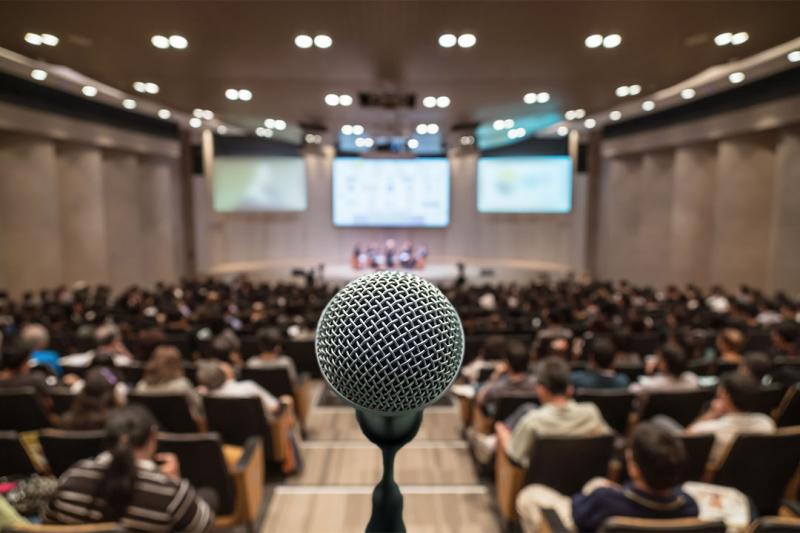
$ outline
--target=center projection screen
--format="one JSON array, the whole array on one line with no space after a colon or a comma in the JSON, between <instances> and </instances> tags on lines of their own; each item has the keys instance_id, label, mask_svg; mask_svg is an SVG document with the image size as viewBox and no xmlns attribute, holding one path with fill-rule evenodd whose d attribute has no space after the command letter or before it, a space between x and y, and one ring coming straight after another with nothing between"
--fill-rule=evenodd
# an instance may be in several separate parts
<instances>
[{"instance_id":1,"label":"center projection screen","mask_svg":"<svg viewBox=\"0 0 800 533\"><path fill-rule=\"evenodd\" d=\"M567 213L571 212L572 194L572 162L570 156L552 156L488 157L479 158L477 176L477 208L480 213Z\"/></svg>"},{"instance_id":2,"label":"center projection screen","mask_svg":"<svg viewBox=\"0 0 800 533\"><path fill-rule=\"evenodd\" d=\"M340 227L402 227L440 228L449 225L450 199L450 165L446 158L389 159L375 159L352 157L340 157L333 161L333 224Z\"/></svg>"}]
</instances>

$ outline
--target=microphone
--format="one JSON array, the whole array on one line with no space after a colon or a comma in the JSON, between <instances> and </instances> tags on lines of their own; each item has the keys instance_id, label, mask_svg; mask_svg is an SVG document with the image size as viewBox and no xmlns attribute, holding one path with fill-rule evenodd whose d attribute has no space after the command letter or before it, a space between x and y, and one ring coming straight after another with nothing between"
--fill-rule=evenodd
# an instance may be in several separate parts
<instances>
[{"instance_id":1,"label":"microphone","mask_svg":"<svg viewBox=\"0 0 800 533\"><path fill-rule=\"evenodd\" d=\"M325 308L318 323L315 343L316 355L323 377L336 394L356 408L356 417L364 435L381 449L383 458L383 477L374 490L372 500L373 510L366 532L406 531L402 519L403 498L393 476L394 457L401 447L412 440L420 427L423 408L443 396L454 380L463 360L464 336L460 318L451 303L437 287L413 273L382 271L362 276L350 282L334 296Z\"/></svg>"}]
</instances>

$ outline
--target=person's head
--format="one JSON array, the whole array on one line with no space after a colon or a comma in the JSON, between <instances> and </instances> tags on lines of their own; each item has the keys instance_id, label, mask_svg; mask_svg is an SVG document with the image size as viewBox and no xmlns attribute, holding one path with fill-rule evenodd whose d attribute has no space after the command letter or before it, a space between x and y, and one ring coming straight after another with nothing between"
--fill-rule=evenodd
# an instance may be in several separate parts
<instances>
[{"instance_id":1,"label":"person's head","mask_svg":"<svg viewBox=\"0 0 800 533\"><path fill-rule=\"evenodd\" d=\"M537 381L536 390L539 401L543 404L547 403L557 398L571 397L573 390L570 377L570 367L562 358L551 356L542 360L539 364L537 370Z\"/></svg>"},{"instance_id":2,"label":"person's head","mask_svg":"<svg viewBox=\"0 0 800 533\"><path fill-rule=\"evenodd\" d=\"M516 374L528 372L529 356L527 348L522 342L517 341L513 341L508 344L507 356L506 359L511 372Z\"/></svg>"},{"instance_id":3,"label":"person's head","mask_svg":"<svg viewBox=\"0 0 800 533\"><path fill-rule=\"evenodd\" d=\"M184 371L180 352L175 346L169 345L162 345L155 348L145 366L143 378L148 385L156 385L168 382L184 376Z\"/></svg>"},{"instance_id":4,"label":"person's head","mask_svg":"<svg viewBox=\"0 0 800 533\"><path fill-rule=\"evenodd\" d=\"M485 360L494 360L499 361L505 359L507 355L508 348L506 340L502 336L494 335L487 338L481 349L481 354Z\"/></svg>"},{"instance_id":5,"label":"person's head","mask_svg":"<svg viewBox=\"0 0 800 533\"><path fill-rule=\"evenodd\" d=\"M722 353L725 352L731 352L740 353L745 344L745 336L740 330L733 328L725 328L717 335L716 342L717 349Z\"/></svg>"},{"instance_id":6,"label":"person's head","mask_svg":"<svg viewBox=\"0 0 800 533\"><path fill-rule=\"evenodd\" d=\"M786 321L776 326L772 331L771 337L774 346L779 349L784 350L789 350L796 349L798 341L800 338L800 325L795 323Z\"/></svg>"},{"instance_id":7,"label":"person's head","mask_svg":"<svg viewBox=\"0 0 800 533\"><path fill-rule=\"evenodd\" d=\"M562 337L558 337L550 340L548 350L548 355L560 357L565 358L569 356L570 342L568 338Z\"/></svg>"},{"instance_id":8,"label":"person's head","mask_svg":"<svg viewBox=\"0 0 800 533\"><path fill-rule=\"evenodd\" d=\"M121 333L118 327L113 324L104 324L94 329L95 342L98 347L110 346L122 340L121 339Z\"/></svg>"},{"instance_id":9,"label":"person's head","mask_svg":"<svg viewBox=\"0 0 800 533\"><path fill-rule=\"evenodd\" d=\"M759 384L765 376L769 375L772 369L772 363L771 359L766 353L760 352L748 352L744 354L744 362L737 369L737 371L752 376Z\"/></svg>"},{"instance_id":10,"label":"person's head","mask_svg":"<svg viewBox=\"0 0 800 533\"><path fill-rule=\"evenodd\" d=\"M197 384L211 391L218 389L223 386L225 382L230 378L226 371L226 366L230 369L230 365L214 359L206 359L198 361L197 366Z\"/></svg>"},{"instance_id":11,"label":"person's head","mask_svg":"<svg viewBox=\"0 0 800 533\"><path fill-rule=\"evenodd\" d=\"M273 326L268 326L259 329L256 334L260 351L264 353L279 355L282 349L282 336L280 328Z\"/></svg>"},{"instance_id":12,"label":"person's head","mask_svg":"<svg viewBox=\"0 0 800 533\"><path fill-rule=\"evenodd\" d=\"M688 361L686 353L677 343L670 343L661 348L658 368L661 372L674 377L679 377L688 368Z\"/></svg>"},{"instance_id":13,"label":"person's head","mask_svg":"<svg viewBox=\"0 0 800 533\"><path fill-rule=\"evenodd\" d=\"M589 346L589 357L594 363L597 368L605 370L613 368L616 354L616 347L611 337L607 336L599 336L592 340Z\"/></svg>"},{"instance_id":14,"label":"person's head","mask_svg":"<svg viewBox=\"0 0 800 533\"><path fill-rule=\"evenodd\" d=\"M30 348L24 343L16 340L13 342L7 342L4 344L0 368L15 374L25 373L29 370Z\"/></svg>"},{"instance_id":15,"label":"person's head","mask_svg":"<svg viewBox=\"0 0 800 533\"><path fill-rule=\"evenodd\" d=\"M637 425L631 437L631 444L626 450L626 458L628 475L634 483L642 485L644 489L655 492L668 490L681 483L687 458L685 447L680 438L669 431L649 422L644 422Z\"/></svg>"},{"instance_id":16,"label":"person's head","mask_svg":"<svg viewBox=\"0 0 800 533\"><path fill-rule=\"evenodd\" d=\"M30 349L34 351L46 349L50 343L50 336L46 327L41 324L35 323L24 326L20 334L20 338L23 343L27 344Z\"/></svg>"},{"instance_id":17,"label":"person's head","mask_svg":"<svg viewBox=\"0 0 800 533\"><path fill-rule=\"evenodd\" d=\"M96 367L88 370L84 379L84 386L63 418L63 424L67 429L76 430L84 430L103 429L109 412L115 405L114 387L120 381L110 368L102 367Z\"/></svg>"},{"instance_id":18,"label":"person's head","mask_svg":"<svg viewBox=\"0 0 800 533\"><path fill-rule=\"evenodd\" d=\"M157 440L158 426L154 417L144 406L132 405L112 410L109 414L105 426L107 436L106 447L111 455L111 460L101 483L101 491L113 518L117 521L124 513L130 501L136 477L136 460L152 459L157 449Z\"/></svg>"},{"instance_id":19,"label":"person's head","mask_svg":"<svg viewBox=\"0 0 800 533\"><path fill-rule=\"evenodd\" d=\"M755 407L755 403L760 389L759 382L752 376L744 373L736 372L730 372L722 377L716 390L715 405L717 411L723 414L742 412L751 412Z\"/></svg>"}]
</instances>

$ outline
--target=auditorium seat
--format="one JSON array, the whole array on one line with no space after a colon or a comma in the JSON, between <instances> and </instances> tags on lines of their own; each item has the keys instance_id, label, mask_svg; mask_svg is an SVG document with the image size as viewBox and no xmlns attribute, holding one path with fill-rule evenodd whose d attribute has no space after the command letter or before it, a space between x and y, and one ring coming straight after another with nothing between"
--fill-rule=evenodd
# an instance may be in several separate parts
<instances>
[{"instance_id":1,"label":"auditorium seat","mask_svg":"<svg viewBox=\"0 0 800 533\"><path fill-rule=\"evenodd\" d=\"M282 346L286 355L291 357L294 360L298 373L309 373L313 378L321 378L322 376L319 366L316 359L315 345L312 339L307 341L291 341L287 342Z\"/></svg>"},{"instance_id":2,"label":"auditorium seat","mask_svg":"<svg viewBox=\"0 0 800 533\"><path fill-rule=\"evenodd\" d=\"M140 404L145 406L154 414L162 430L175 433L193 433L205 428L198 428L198 422L192 417L186 397L182 394L131 393L128 396L128 402L132 404Z\"/></svg>"},{"instance_id":3,"label":"auditorium seat","mask_svg":"<svg viewBox=\"0 0 800 533\"><path fill-rule=\"evenodd\" d=\"M293 383L290 377L288 369L284 367L268 368L252 368L244 367L241 372L241 380L251 380L257 383L276 397L289 396L293 398L297 414L301 424L305 425L311 401L312 383L310 379L299 379L297 383Z\"/></svg>"},{"instance_id":4,"label":"auditorium seat","mask_svg":"<svg viewBox=\"0 0 800 533\"><path fill-rule=\"evenodd\" d=\"M0 431L0 472L0 476L25 476L36 473L36 469L27 454L20 440L20 435L15 431Z\"/></svg>"},{"instance_id":5,"label":"auditorium seat","mask_svg":"<svg viewBox=\"0 0 800 533\"><path fill-rule=\"evenodd\" d=\"M745 331L745 338L746 336L745 344L742 350L743 352L754 351L767 351L772 347L770 331L759 328L754 328Z\"/></svg>"},{"instance_id":6,"label":"auditorium seat","mask_svg":"<svg viewBox=\"0 0 800 533\"><path fill-rule=\"evenodd\" d=\"M64 388L51 390L50 394L52 401L52 411L57 414L61 415L67 412L71 407L77 395Z\"/></svg>"},{"instance_id":7,"label":"auditorium seat","mask_svg":"<svg viewBox=\"0 0 800 533\"><path fill-rule=\"evenodd\" d=\"M643 357L646 355L655 354L661 344L661 334L657 332L644 332L642 333L635 333L628 336L620 344L620 351L634 353L638 354Z\"/></svg>"},{"instance_id":8,"label":"auditorium seat","mask_svg":"<svg viewBox=\"0 0 800 533\"><path fill-rule=\"evenodd\" d=\"M608 425L618 433L622 435L626 433L634 398L633 394L624 389L618 390L610 389L577 389L575 396L575 400L579 402L591 402L597 405Z\"/></svg>"},{"instance_id":9,"label":"auditorium seat","mask_svg":"<svg viewBox=\"0 0 800 533\"><path fill-rule=\"evenodd\" d=\"M774 416L776 423L779 427L800 426L800 384L793 384L786 392L775 412Z\"/></svg>"},{"instance_id":10,"label":"auditorium seat","mask_svg":"<svg viewBox=\"0 0 800 533\"><path fill-rule=\"evenodd\" d=\"M117 367L117 369L122 375L123 381L131 385L134 385L142 379L144 372L144 366L140 363L134 363L129 365Z\"/></svg>"},{"instance_id":11,"label":"auditorium seat","mask_svg":"<svg viewBox=\"0 0 800 533\"><path fill-rule=\"evenodd\" d=\"M241 356L246 359L259 354L260 352L260 344L256 335L241 335L239 338L241 345Z\"/></svg>"},{"instance_id":12,"label":"auditorium seat","mask_svg":"<svg viewBox=\"0 0 800 533\"><path fill-rule=\"evenodd\" d=\"M648 519L618 516L609 518L599 527L598 532L605 533L723 533L727 530L725 523L721 521L704 521L697 518L653 519Z\"/></svg>"},{"instance_id":13,"label":"auditorium seat","mask_svg":"<svg viewBox=\"0 0 800 533\"><path fill-rule=\"evenodd\" d=\"M636 382L639 376L644 375L644 366L641 364L632 364L627 364L616 365L616 369L617 371L626 375L632 383Z\"/></svg>"},{"instance_id":14,"label":"auditorium seat","mask_svg":"<svg viewBox=\"0 0 800 533\"><path fill-rule=\"evenodd\" d=\"M3 531L6 533L125 533L116 523L103 523L75 525L60 525L31 523L29 524L19 524L12 526L7 526Z\"/></svg>"},{"instance_id":15,"label":"auditorium seat","mask_svg":"<svg viewBox=\"0 0 800 533\"><path fill-rule=\"evenodd\" d=\"M683 426L687 426L698 417L703 409L713 398L715 391L711 388L690 391L670 392L655 392L643 393L640 397L641 404L638 415L638 420L647 420L656 415L665 415L671 417Z\"/></svg>"},{"instance_id":16,"label":"auditorium seat","mask_svg":"<svg viewBox=\"0 0 800 533\"><path fill-rule=\"evenodd\" d=\"M681 434L679 437L684 444L687 455L687 462L683 474L684 481L702 481L705 475L708 463L710 452L714 442L714 436L709 434L703 434L693 435ZM624 454L620 454L617 460L619 461L619 475L617 481L621 483L627 482L630 479L627 472L626 459Z\"/></svg>"},{"instance_id":17,"label":"auditorium seat","mask_svg":"<svg viewBox=\"0 0 800 533\"><path fill-rule=\"evenodd\" d=\"M800 427L778 429L775 435L739 435L728 449L726 454L717 465L711 465L704 476L706 482L735 487L750 497L761 514L773 514L777 511L780 500L788 483L796 473L800 464Z\"/></svg>"},{"instance_id":18,"label":"auditorium seat","mask_svg":"<svg viewBox=\"0 0 800 533\"><path fill-rule=\"evenodd\" d=\"M800 532L800 518L796 517L782 516L764 516L753 521L745 531L745 533L796 533Z\"/></svg>"},{"instance_id":19,"label":"auditorium seat","mask_svg":"<svg viewBox=\"0 0 800 533\"><path fill-rule=\"evenodd\" d=\"M495 421L505 421L517 408L526 403L531 403L538 404L538 399L535 393L530 393L517 393L513 394L509 393L498 396L495 402L495 411L493 415L488 414L473 401L472 406L471 425L478 433L485 434L493 434Z\"/></svg>"},{"instance_id":20,"label":"auditorium seat","mask_svg":"<svg viewBox=\"0 0 800 533\"><path fill-rule=\"evenodd\" d=\"M29 387L0 389L0 430L29 431L40 429L49 426L48 417L33 388Z\"/></svg>"},{"instance_id":21,"label":"auditorium seat","mask_svg":"<svg viewBox=\"0 0 800 533\"><path fill-rule=\"evenodd\" d=\"M52 474L58 477L79 460L97 456L104 448L105 432L101 430L93 431L74 431L55 429L43 429L39 435L39 440L48 463Z\"/></svg>"},{"instance_id":22,"label":"auditorium seat","mask_svg":"<svg viewBox=\"0 0 800 533\"><path fill-rule=\"evenodd\" d=\"M754 401L755 405L753 410L764 414L771 415L777 408L786 394L786 389L780 385L775 384L767 386L762 386ZM798 425L796 424L787 424L790 425Z\"/></svg>"},{"instance_id":23,"label":"auditorium seat","mask_svg":"<svg viewBox=\"0 0 800 533\"><path fill-rule=\"evenodd\" d=\"M87 370L88 370L87 366L61 364L64 375L74 374L82 378L84 377Z\"/></svg>"}]
</instances>

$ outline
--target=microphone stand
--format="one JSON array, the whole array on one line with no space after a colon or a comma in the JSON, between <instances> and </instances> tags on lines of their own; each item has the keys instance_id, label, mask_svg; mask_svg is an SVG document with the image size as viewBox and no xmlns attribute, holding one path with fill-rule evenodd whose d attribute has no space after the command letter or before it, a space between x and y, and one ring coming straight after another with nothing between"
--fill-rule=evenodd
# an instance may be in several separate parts
<instances>
[{"instance_id":1,"label":"microphone stand","mask_svg":"<svg viewBox=\"0 0 800 533\"><path fill-rule=\"evenodd\" d=\"M368 412L356 409L356 417L364 435L381 449L383 460L383 477L374 489L372 497L372 514L366 529L366 533L379 532L406 532L402 517L403 505L403 497L397 484L394 480L394 460L396 453L416 435L422 422L422 410L392 416Z\"/></svg>"}]
</instances>

